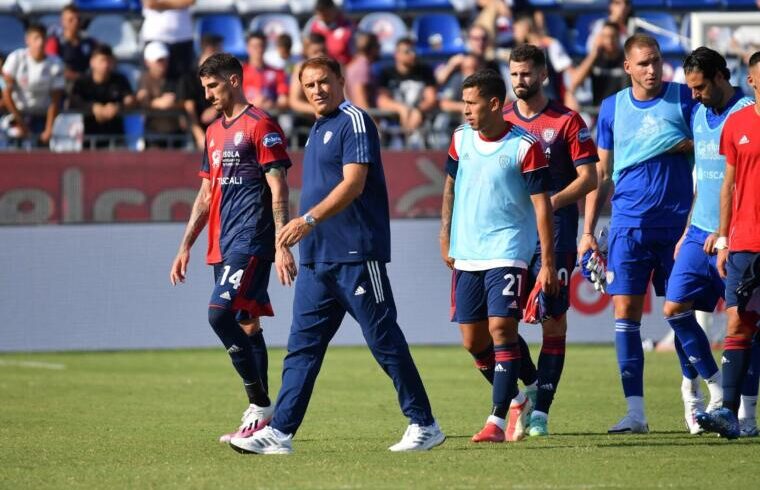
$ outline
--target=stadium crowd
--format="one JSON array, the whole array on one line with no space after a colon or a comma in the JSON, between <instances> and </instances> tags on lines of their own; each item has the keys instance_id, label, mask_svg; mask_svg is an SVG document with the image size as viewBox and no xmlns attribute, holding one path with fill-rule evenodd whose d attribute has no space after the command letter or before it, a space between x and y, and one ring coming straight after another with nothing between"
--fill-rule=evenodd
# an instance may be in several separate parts
<instances>
[{"instance_id":1,"label":"stadium crowd","mask_svg":"<svg viewBox=\"0 0 760 490\"><path fill-rule=\"evenodd\" d=\"M18 13L15 17L24 22L23 46L3 54L2 145L11 148L47 147L56 132L66 137L77 134L77 122L83 130L84 148L203 148L205 129L218 115L205 99L195 68L213 53L230 50L244 62L245 95L250 103L277 116L293 147L302 147L314 118L295 75L302 60L326 53L343 65L348 100L372 113L381 132L385 148L446 148L451 129L461 122L461 80L484 66L498 70L509 84L506 61L512 48L527 43L538 45L546 51L548 70L547 95L582 113L591 127L600 101L630 83L622 68L622 43L631 33L642 30L666 38L676 36L676 45L671 49L668 79L683 80L677 68L684 53L674 16L656 11L637 17L629 0L610 0L606 11L582 11L577 15L535 8L528 3L479 0L476 8L425 15L431 27L416 16L404 19L391 12L358 13L361 8L347 12L331 0L317 0L312 11L295 16L286 13L253 15L246 33L242 14L203 14L194 0L144 0L140 8L120 16L106 15L70 3L57 14ZM109 37L90 31L97 20L102 26L105 18L117 18L111 29L140 29L133 54L98 39ZM747 27L735 30L729 44L735 56L746 64L746 54L760 47L760 28ZM238 25L219 24L225 16ZM130 36L113 37L120 44Z\"/></svg>"}]
</instances>

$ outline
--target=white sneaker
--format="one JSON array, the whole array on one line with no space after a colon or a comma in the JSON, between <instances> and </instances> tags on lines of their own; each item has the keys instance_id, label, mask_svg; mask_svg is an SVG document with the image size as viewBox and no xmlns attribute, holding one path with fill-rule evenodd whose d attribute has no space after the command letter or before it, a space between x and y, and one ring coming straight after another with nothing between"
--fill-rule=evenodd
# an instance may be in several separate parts
<instances>
[{"instance_id":1,"label":"white sneaker","mask_svg":"<svg viewBox=\"0 0 760 490\"><path fill-rule=\"evenodd\" d=\"M238 429L234 432L222 435L218 440L222 443L228 443L234 438L242 438L249 437L266 426L271 421L274 411L274 402L267 407L262 407L252 404L245 411L241 419L242 423Z\"/></svg>"},{"instance_id":2,"label":"white sneaker","mask_svg":"<svg viewBox=\"0 0 760 490\"><path fill-rule=\"evenodd\" d=\"M705 408L703 400L699 399L684 399L684 414L686 426L690 433L690 434L695 435L702 434L704 431L697 422L696 415L697 412L704 412Z\"/></svg>"},{"instance_id":3,"label":"white sneaker","mask_svg":"<svg viewBox=\"0 0 760 490\"><path fill-rule=\"evenodd\" d=\"M740 437L757 437L760 433L757 427L756 418L747 418L739 419L740 431Z\"/></svg>"},{"instance_id":4,"label":"white sneaker","mask_svg":"<svg viewBox=\"0 0 760 490\"><path fill-rule=\"evenodd\" d=\"M608 434L622 434L631 433L645 434L649 432L649 428L646 420L639 420L630 414L626 414L619 422L608 430Z\"/></svg>"},{"instance_id":5,"label":"white sneaker","mask_svg":"<svg viewBox=\"0 0 760 490\"><path fill-rule=\"evenodd\" d=\"M440 429L436 421L432 424L427 426L421 426L417 424L410 424L399 442L389 447L389 450L393 452L416 451L422 451L429 450L445 442L446 436Z\"/></svg>"},{"instance_id":6,"label":"white sneaker","mask_svg":"<svg viewBox=\"0 0 760 490\"><path fill-rule=\"evenodd\" d=\"M292 453L292 434L285 434L269 426L267 426L249 437L233 437L229 444L231 448L237 452L249 454L288 454Z\"/></svg>"}]
</instances>

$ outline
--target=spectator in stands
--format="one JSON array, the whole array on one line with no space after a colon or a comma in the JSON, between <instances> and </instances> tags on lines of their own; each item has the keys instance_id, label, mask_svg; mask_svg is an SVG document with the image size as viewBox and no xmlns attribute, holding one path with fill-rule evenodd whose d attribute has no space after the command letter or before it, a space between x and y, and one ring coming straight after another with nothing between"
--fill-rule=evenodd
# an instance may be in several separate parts
<instances>
[{"instance_id":1,"label":"spectator in stands","mask_svg":"<svg viewBox=\"0 0 760 490\"><path fill-rule=\"evenodd\" d=\"M63 62L65 67L64 74L66 81L73 82L84 74L90 66L90 58L97 43L94 39L87 37L81 28L81 19L79 9L72 4L62 8L60 19L60 31L48 37L45 47L45 52L50 56L58 56Z\"/></svg>"},{"instance_id":2,"label":"spectator in stands","mask_svg":"<svg viewBox=\"0 0 760 490\"><path fill-rule=\"evenodd\" d=\"M436 82L431 68L426 64L417 60L414 41L409 38L403 38L397 42L394 54L394 65L382 71L378 81L378 93L377 102L378 108L397 114L402 128L407 137L407 145L415 146L421 143L419 130L429 115L439 107L436 97Z\"/></svg>"},{"instance_id":3,"label":"spectator in stands","mask_svg":"<svg viewBox=\"0 0 760 490\"><path fill-rule=\"evenodd\" d=\"M594 45L582 62L573 73L572 81L569 86L569 91L574 93L577 88L581 86L586 79L590 77L592 90L592 104L599 107L602 100L627 86L629 79L623 68L625 56L619 37L619 26L615 23L607 21L597 36Z\"/></svg>"},{"instance_id":4,"label":"spectator in stands","mask_svg":"<svg viewBox=\"0 0 760 490\"><path fill-rule=\"evenodd\" d=\"M326 43L327 54L335 59L340 63L344 65L350 61L352 56L351 49L352 36L354 28L352 24L335 4L333 0L317 0L315 6L315 17L311 27L311 32L320 34L325 37Z\"/></svg>"},{"instance_id":5,"label":"spectator in stands","mask_svg":"<svg viewBox=\"0 0 760 490\"><path fill-rule=\"evenodd\" d=\"M142 40L146 45L154 40L164 43L168 48L169 52L168 79L177 80L186 72L187 68L194 65L195 55L193 41L193 26L191 13L189 8L194 4L196 0L142 0L142 13L144 18L141 31Z\"/></svg>"},{"instance_id":6,"label":"spectator in stands","mask_svg":"<svg viewBox=\"0 0 760 490\"><path fill-rule=\"evenodd\" d=\"M462 82L469 76L482 69L489 68L483 58L472 53L462 55L462 60L457 70L453 72L441 89L439 93L440 103L440 109L449 115L459 116L454 119L459 121L464 108L464 104L462 100Z\"/></svg>"},{"instance_id":7,"label":"spectator in stands","mask_svg":"<svg viewBox=\"0 0 760 490\"><path fill-rule=\"evenodd\" d=\"M753 89L749 84L747 80L749 60L752 55L760 49L760 27L756 26L745 25L737 28L733 31L730 43L731 52L736 54L740 61L736 77L742 90L746 94L753 94ZM757 0L757 5L760 9L760 0Z\"/></svg>"},{"instance_id":8,"label":"spectator in stands","mask_svg":"<svg viewBox=\"0 0 760 490\"><path fill-rule=\"evenodd\" d=\"M266 37L262 32L253 32L248 35L247 40L248 62L243 65L243 88L247 100L256 107L265 110L276 109L286 109L288 105L288 87L287 78L283 70L271 68L264 63L264 54L267 42Z\"/></svg>"},{"instance_id":9,"label":"spectator in stands","mask_svg":"<svg viewBox=\"0 0 760 490\"><path fill-rule=\"evenodd\" d=\"M512 44L513 38L512 26L515 18L524 15L532 15L538 27L543 29L545 25L545 20L542 12L535 9L529 0L477 0L477 3L481 10L471 25L478 25L485 29L490 38L494 40L496 45L501 46L507 46Z\"/></svg>"},{"instance_id":10,"label":"spectator in stands","mask_svg":"<svg viewBox=\"0 0 760 490\"><path fill-rule=\"evenodd\" d=\"M547 35L536 25L533 15L526 14L517 18L514 24L514 45L525 44L531 44L541 48L546 52L548 75L548 86L543 88L549 98L560 101L564 101L564 105L573 110L578 110L578 104L573 93L565 89L565 76L572 77L573 71L573 62L563 46L558 40Z\"/></svg>"},{"instance_id":11,"label":"spectator in stands","mask_svg":"<svg viewBox=\"0 0 760 490\"><path fill-rule=\"evenodd\" d=\"M86 136L123 136L124 128L122 115L124 110L134 106L135 98L129 83L125 76L114 71L115 61L112 50L108 45L99 45L94 48L90 60L90 72L74 82L69 101L69 108L84 111L84 131ZM108 138L95 141L96 147L105 147L109 146Z\"/></svg>"},{"instance_id":12,"label":"spectator in stands","mask_svg":"<svg viewBox=\"0 0 760 490\"><path fill-rule=\"evenodd\" d=\"M373 33L361 32L356 34L356 55L346 67L345 72L345 90L347 98L353 104L365 110L376 105L376 88L372 74L372 64L379 58L380 46L377 36Z\"/></svg>"},{"instance_id":13,"label":"spectator in stands","mask_svg":"<svg viewBox=\"0 0 760 490\"><path fill-rule=\"evenodd\" d=\"M219 116L218 112L208 101L197 74L197 68L185 74L180 81L179 94L196 147L202 150L205 146L205 129ZM198 65L202 64L207 58L213 54L221 52L223 40L219 35L207 34L202 37L200 44L201 51L199 56Z\"/></svg>"},{"instance_id":14,"label":"spectator in stands","mask_svg":"<svg viewBox=\"0 0 760 490\"><path fill-rule=\"evenodd\" d=\"M610 0L608 7L608 15L606 19L600 19L593 23L590 28L587 40L587 51L591 51L594 46L596 38L601 32L606 22L612 22L618 26L620 45L624 45L627 38L634 34L635 28L635 18L633 15L632 0Z\"/></svg>"},{"instance_id":15,"label":"spectator in stands","mask_svg":"<svg viewBox=\"0 0 760 490\"><path fill-rule=\"evenodd\" d=\"M294 68L297 63L292 53L293 41L290 35L286 33L280 33L275 40L275 50L267 49L264 56L265 63L273 68L282 69L289 78L292 74Z\"/></svg>"},{"instance_id":16,"label":"spectator in stands","mask_svg":"<svg viewBox=\"0 0 760 490\"><path fill-rule=\"evenodd\" d=\"M485 64L485 68L491 69L501 74L504 79L508 78L509 74L505 63L500 63L495 57L495 48L489 35L487 30L479 24L475 24L470 27L467 34L467 43L466 41L467 52L481 59ZM439 86L443 86L449 79L452 74L460 70L462 64L465 58L465 54L451 56L447 62L440 65L435 71L436 80Z\"/></svg>"},{"instance_id":17,"label":"spectator in stands","mask_svg":"<svg viewBox=\"0 0 760 490\"><path fill-rule=\"evenodd\" d=\"M25 37L26 47L15 50L7 58L2 69L4 81L3 100L10 117L7 121L8 134L11 138L20 140L30 138L34 135L38 135L38 142L43 145L48 145L52 134L53 123L60 111L65 85L63 62L58 57L46 55L44 49L47 28L39 24L32 23L26 28Z\"/></svg>"},{"instance_id":18,"label":"spectator in stands","mask_svg":"<svg viewBox=\"0 0 760 490\"><path fill-rule=\"evenodd\" d=\"M288 104L291 110L301 119L308 122L309 127L313 123L314 117L314 112L312 107L306 99L299 81L297 75L300 69L301 63L294 67L293 73L296 75L292 76L290 82ZM314 57L326 55L326 40L323 35L312 32L306 36L303 42L304 46L304 59L309 59Z\"/></svg>"},{"instance_id":19,"label":"spectator in stands","mask_svg":"<svg viewBox=\"0 0 760 490\"><path fill-rule=\"evenodd\" d=\"M144 58L146 69L140 80L137 95L137 102L147 111L145 123L147 145L153 147L182 147L183 141L179 136L183 134L182 127L176 112L180 107L177 95L178 89L176 81L168 78L168 71L170 51L166 45L157 41L153 41L146 46L144 52Z\"/></svg>"}]
</instances>

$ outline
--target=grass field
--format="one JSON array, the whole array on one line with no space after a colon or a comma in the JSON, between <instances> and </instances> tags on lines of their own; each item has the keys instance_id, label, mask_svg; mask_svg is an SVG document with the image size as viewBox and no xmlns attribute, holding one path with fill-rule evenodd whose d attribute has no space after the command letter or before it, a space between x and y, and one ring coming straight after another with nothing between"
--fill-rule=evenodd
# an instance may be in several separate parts
<instances>
[{"instance_id":1,"label":"grass field","mask_svg":"<svg viewBox=\"0 0 760 490\"><path fill-rule=\"evenodd\" d=\"M490 407L490 391L463 350L453 347L419 347L412 349L429 392L435 413L449 440L428 454L393 454L385 448L399 439L407 423L398 410L392 386L365 348L331 348L327 356L307 417L294 443L295 453L290 456L243 456L216 442L218 435L236 426L245 404L239 384L223 350L0 355L0 488L185 488L389 488L645 488L678 487L757 488L760 439L728 442L712 436L689 436L683 428L679 370L674 355L649 353L646 368L646 390L651 434L643 436L608 436L604 431L624 413L612 346L572 346L551 419L552 437L498 445L473 445L468 438L481 427ZM283 350L271 350L270 375L274 389L278 386Z\"/></svg>"}]
</instances>

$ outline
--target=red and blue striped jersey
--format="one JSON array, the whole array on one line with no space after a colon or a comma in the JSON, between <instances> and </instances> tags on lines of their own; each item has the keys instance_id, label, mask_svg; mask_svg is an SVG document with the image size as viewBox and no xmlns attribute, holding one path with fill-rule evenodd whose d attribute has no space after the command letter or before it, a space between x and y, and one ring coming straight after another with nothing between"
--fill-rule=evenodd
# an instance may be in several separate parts
<instances>
[{"instance_id":1,"label":"red and blue striped jersey","mask_svg":"<svg viewBox=\"0 0 760 490\"><path fill-rule=\"evenodd\" d=\"M256 256L273 261L275 234L272 207L271 191L266 181L265 171L273 166L290 167L291 162L286 151L286 139L279 125L265 112L250 105L243 113L231 120L221 117L209 126L206 133L206 144L200 176L211 181L211 200L208 224L209 234L207 260L209 264L219 263L231 253L242 253Z\"/></svg>"}]
</instances>

